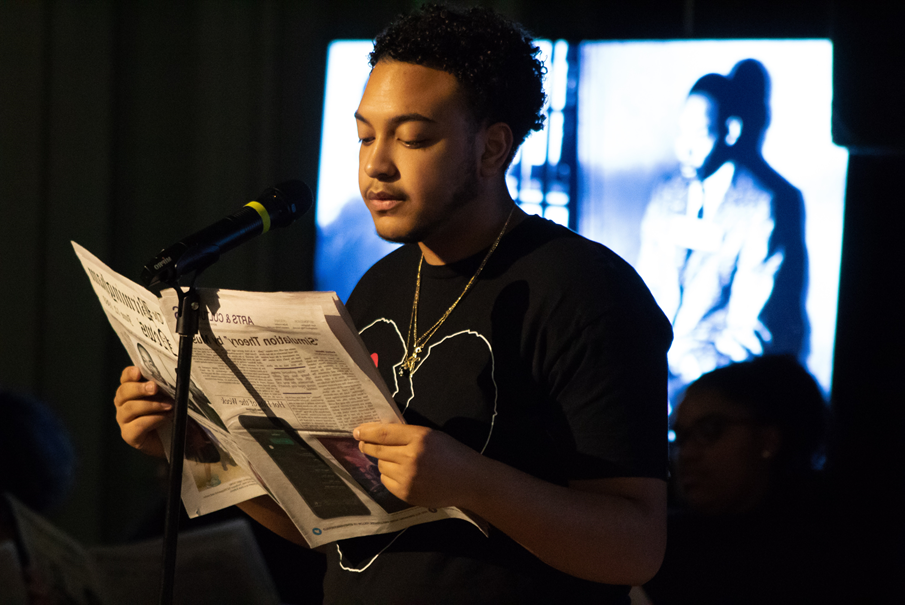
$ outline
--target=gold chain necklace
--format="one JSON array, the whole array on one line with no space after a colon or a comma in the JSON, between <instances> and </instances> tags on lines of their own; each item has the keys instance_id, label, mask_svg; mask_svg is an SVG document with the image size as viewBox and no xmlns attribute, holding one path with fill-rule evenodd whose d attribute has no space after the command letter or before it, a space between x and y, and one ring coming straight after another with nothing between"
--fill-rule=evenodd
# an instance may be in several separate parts
<instances>
[{"instance_id":1,"label":"gold chain necklace","mask_svg":"<svg viewBox=\"0 0 905 606\"><path fill-rule=\"evenodd\" d=\"M438 321L419 337L417 335L417 320L421 281L421 270L424 258L422 254L418 267L415 292L409 329L406 342L406 353L410 352L408 344L412 344L412 353L405 358L398 370L399 376L403 376L407 373L412 374L420 361L420 354L428 341L445 321L468 292L482 271L492 254L499 244L507 228L515 208L513 207L506 219L502 229L475 273L466 285L463 291L455 301L445 312Z\"/></svg>"}]
</instances>

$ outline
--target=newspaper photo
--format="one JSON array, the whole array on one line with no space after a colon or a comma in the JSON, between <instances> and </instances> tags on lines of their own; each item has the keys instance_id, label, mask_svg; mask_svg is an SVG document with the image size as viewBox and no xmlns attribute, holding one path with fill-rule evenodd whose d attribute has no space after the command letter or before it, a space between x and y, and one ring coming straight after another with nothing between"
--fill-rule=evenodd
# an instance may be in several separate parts
<instances>
[{"instance_id":1,"label":"newspaper photo","mask_svg":"<svg viewBox=\"0 0 905 606\"><path fill-rule=\"evenodd\" d=\"M198 288L202 307L198 334L194 337L189 404L190 427L187 433L182 498L190 516L200 515L267 493L284 509L311 547L344 538L395 531L412 525L453 517L481 524L456 508L430 509L412 506L398 499L383 486L375 461L361 453L351 431L364 422L405 422L339 298L332 292L288 292L266 293ZM172 288L162 292L160 297L112 271L84 248L72 242L113 329L144 376L171 394L175 393L178 295ZM168 445L168 431L161 431L161 439Z\"/></svg>"}]
</instances>

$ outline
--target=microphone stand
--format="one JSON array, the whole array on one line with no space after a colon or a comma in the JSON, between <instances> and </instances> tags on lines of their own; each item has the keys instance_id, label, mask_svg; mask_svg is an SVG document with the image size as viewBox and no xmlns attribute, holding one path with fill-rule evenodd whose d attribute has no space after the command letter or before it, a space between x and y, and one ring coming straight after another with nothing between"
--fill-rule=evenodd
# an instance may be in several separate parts
<instances>
[{"instance_id":1,"label":"microphone stand","mask_svg":"<svg viewBox=\"0 0 905 606\"><path fill-rule=\"evenodd\" d=\"M200 300L194 285L202 271L217 261L222 253L260 233L268 231L273 215L275 227L282 227L291 223L309 209L313 199L310 191L301 181L287 181L265 191L260 197L263 202L251 202L238 212L171 247L163 250L144 267L140 276L148 287L161 281L174 288L178 296L177 331L179 338L174 419L173 423L163 551L163 566L160 589L160 604L173 604L173 596L184 455L187 423L188 400L191 381L191 363L194 338L199 332ZM184 293L178 282L179 277L194 270L188 289Z\"/></svg>"},{"instance_id":2,"label":"microphone stand","mask_svg":"<svg viewBox=\"0 0 905 606\"><path fill-rule=\"evenodd\" d=\"M163 565L160 589L160 604L173 604L178 528L180 516L182 480L186 433L189 389L191 380L191 367L194 336L198 333L200 310L199 295L193 284L200 273L200 269L193 276L185 293L176 281L169 283L176 291L179 302L177 320L177 332L179 336L176 389L173 427L171 436L170 459L163 551Z\"/></svg>"}]
</instances>

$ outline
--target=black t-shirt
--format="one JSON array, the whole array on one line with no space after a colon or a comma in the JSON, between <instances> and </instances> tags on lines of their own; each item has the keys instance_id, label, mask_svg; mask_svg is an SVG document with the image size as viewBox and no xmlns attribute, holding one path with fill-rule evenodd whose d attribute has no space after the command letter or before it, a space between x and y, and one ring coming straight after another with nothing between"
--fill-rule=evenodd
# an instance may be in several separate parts
<instances>
[{"instance_id":1,"label":"black t-shirt","mask_svg":"<svg viewBox=\"0 0 905 606\"><path fill-rule=\"evenodd\" d=\"M566 485L571 480L617 477L666 477L666 354L671 338L670 325L633 269L609 249L539 217L529 217L505 236L468 294L430 339L413 374L400 376L396 371L405 354L420 252L416 245L403 246L380 261L361 279L347 306L407 422L442 430L483 454L555 484ZM450 520L414 526L402 532L347 540L328 546L327 602L437 602L456 603L624 601L627 588L585 582L552 569L492 527L489 539L466 521ZM486 250L458 263L435 267L423 263L418 322L419 335L432 326L459 296L485 256Z\"/></svg>"}]
</instances>

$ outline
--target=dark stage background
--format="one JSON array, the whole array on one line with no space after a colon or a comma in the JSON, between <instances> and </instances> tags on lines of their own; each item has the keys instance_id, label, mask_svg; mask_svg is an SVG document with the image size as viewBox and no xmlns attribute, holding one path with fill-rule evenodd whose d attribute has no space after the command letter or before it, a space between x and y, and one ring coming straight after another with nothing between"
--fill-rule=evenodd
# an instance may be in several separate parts
<instances>
[{"instance_id":1,"label":"dark stage background","mask_svg":"<svg viewBox=\"0 0 905 606\"><path fill-rule=\"evenodd\" d=\"M0 328L0 385L40 396L58 412L74 435L78 464L76 489L52 520L89 545L124 540L158 501L155 464L121 443L111 400L127 357L107 322L70 245L75 239L126 276L136 278L143 263L163 246L231 212L270 184L297 177L316 187L326 48L334 38L367 38L413 2L226 1L154 2L0 0ZM631 2L587 0L500 0L488 3L527 25L539 37L575 40L764 37L830 37L835 45L834 138L850 150L833 396L834 432L828 467L857 528L851 573L864 581L864 602L898 599L886 581L901 577L905 475L902 329L900 250L905 172L905 46L901 42L905 13L904 3L879 0L776 0L737 2L722 0L639 0ZM294 228L267 236L227 256L203 278L203 285L257 290L310 289L312 282L313 212ZM3 465L27 465L26 461L4 461Z\"/></svg>"}]
</instances>

